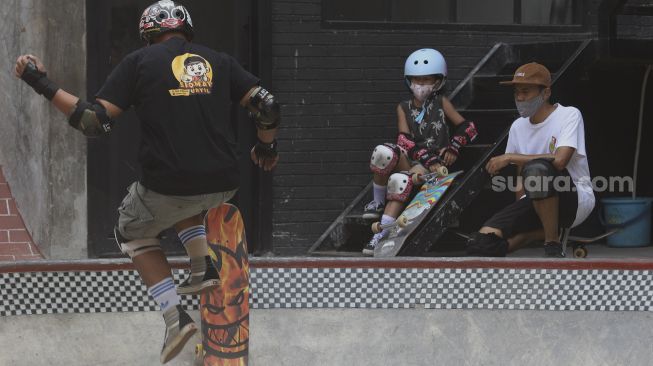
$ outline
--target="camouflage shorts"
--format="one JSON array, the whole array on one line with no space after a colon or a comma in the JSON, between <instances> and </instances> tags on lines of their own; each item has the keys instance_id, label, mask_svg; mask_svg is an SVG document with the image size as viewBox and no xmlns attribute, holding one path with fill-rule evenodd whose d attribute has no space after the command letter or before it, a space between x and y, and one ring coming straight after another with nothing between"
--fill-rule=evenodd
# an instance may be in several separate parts
<instances>
[{"instance_id":1,"label":"camouflage shorts","mask_svg":"<svg viewBox=\"0 0 653 366\"><path fill-rule=\"evenodd\" d=\"M232 198L237 190L215 193L187 196L173 196L160 194L148 189L138 182L134 182L128 189L128 193L123 200L119 208L118 230L123 237L130 240L154 238L162 231L173 226L177 222L199 214L211 208L216 207Z\"/></svg>"}]
</instances>

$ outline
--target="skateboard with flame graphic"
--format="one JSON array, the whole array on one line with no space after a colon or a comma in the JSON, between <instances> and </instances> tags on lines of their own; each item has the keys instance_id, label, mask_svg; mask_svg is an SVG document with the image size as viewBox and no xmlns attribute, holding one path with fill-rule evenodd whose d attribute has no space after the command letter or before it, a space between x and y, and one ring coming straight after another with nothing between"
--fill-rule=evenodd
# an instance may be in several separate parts
<instances>
[{"instance_id":1,"label":"skateboard with flame graphic","mask_svg":"<svg viewBox=\"0 0 653 366\"><path fill-rule=\"evenodd\" d=\"M202 343L196 346L196 365L211 366L246 366L248 362L249 328L249 268L246 239L243 220L237 207L230 204L223 204L220 206L209 210L205 217L205 225L207 229L207 240L209 244L209 253L220 275L221 286L202 294L200 300L201 329Z\"/></svg>"}]
</instances>

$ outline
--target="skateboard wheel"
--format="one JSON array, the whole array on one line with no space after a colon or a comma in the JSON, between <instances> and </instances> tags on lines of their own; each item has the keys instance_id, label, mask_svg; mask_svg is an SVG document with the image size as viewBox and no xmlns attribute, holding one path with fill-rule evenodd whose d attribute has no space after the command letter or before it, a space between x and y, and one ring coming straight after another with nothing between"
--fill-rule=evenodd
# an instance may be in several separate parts
<instances>
[{"instance_id":1,"label":"skateboard wheel","mask_svg":"<svg viewBox=\"0 0 653 366\"><path fill-rule=\"evenodd\" d=\"M419 174L413 174L411 177L412 183L415 185L420 185L422 182L422 176Z\"/></svg>"},{"instance_id":2,"label":"skateboard wheel","mask_svg":"<svg viewBox=\"0 0 653 366\"><path fill-rule=\"evenodd\" d=\"M587 257L588 252L586 248L584 246L580 246L575 248L574 249L573 254L575 258L583 258Z\"/></svg>"},{"instance_id":3,"label":"skateboard wheel","mask_svg":"<svg viewBox=\"0 0 653 366\"><path fill-rule=\"evenodd\" d=\"M201 344L196 344L195 349L195 354L198 356L202 356L203 350L203 345Z\"/></svg>"},{"instance_id":4,"label":"skateboard wheel","mask_svg":"<svg viewBox=\"0 0 653 366\"><path fill-rule=\"evenodd\" d=\"M448 171L447 167L443 166L441 166L441 167L437 169L438 174L440 174L442 176L446 176L448 175Z\"/></svg>"},{"instance_id":5,"label":"skateboard wheel","mask_svg":"<svg viewBox=\"0 0 653 366\"><path fill-rule=\"evenodd\" d=\"M408 222L408 219L403 215L400 215L396 221L398 226L403 228L403 227L407 226Z\"/></svg>"},{"instance_id":6,"label":"skateboard wheel","mask_svg":"<svg viewBox=\"0 0 653 366\"><path fill-rule=\"evenodd\" d=\"M374 234L376 234L382 231L381 227L380 226L380 222L375 222L371 225L371 229Z\"/></svg>"}]
</instances>

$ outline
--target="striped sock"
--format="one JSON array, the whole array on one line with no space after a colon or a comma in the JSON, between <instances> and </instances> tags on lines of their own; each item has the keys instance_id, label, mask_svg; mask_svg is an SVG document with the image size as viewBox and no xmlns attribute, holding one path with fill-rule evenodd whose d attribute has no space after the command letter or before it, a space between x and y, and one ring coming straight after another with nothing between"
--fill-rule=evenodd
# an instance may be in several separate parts
<instances>
[{"instance_id":1,"label":"striped sock","mask_svg":"<svg viewBox=\"0 0 653 366\"><path fill-rule=\"evenodd\" d=\"M206 269L206 258L208 255L208 246L206 236L206 228L202 225L197 225L185 229L179 232L178 235L190 258L191 262L191 282L200 281L203 279Z\"/></svg>"},{"instance_id":2,"label":"striped sock","mask_svg":"<svg viewBox=\"0 0 653 366\"><path fill-rule=\"evenodd\" d=\"M148 289L148 293L152 296L159 306L162 312L164 312L170 308L175 306L179 304L180 302L172 277L167 277L160 282L156 284Z\"/></svg>"}]
</instances>

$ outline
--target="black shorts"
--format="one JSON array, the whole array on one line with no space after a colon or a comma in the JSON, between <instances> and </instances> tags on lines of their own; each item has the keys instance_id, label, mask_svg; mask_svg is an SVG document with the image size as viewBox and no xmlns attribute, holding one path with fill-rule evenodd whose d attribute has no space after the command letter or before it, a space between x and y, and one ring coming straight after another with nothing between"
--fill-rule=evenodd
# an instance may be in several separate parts
<instances>
[{"instance_id":1,"label":"black shorts","mask_svg":"<svg viewBox=\"0 0 653 366\"><path fill-rule=\"evenodd\" d=\"M541 221L534 208L532 200L528 197L524 197L502 209L485 222L483 226L501 230L504 238L510 238L518 234L532 231L543 228ZM572 189L569 191L557 192L559 199L559 206L558 210L559 216L559 228L570 228L574 222L576 217L578 206L578 196L575 185L571 183Z\"/></svg>"}]
</instances>

